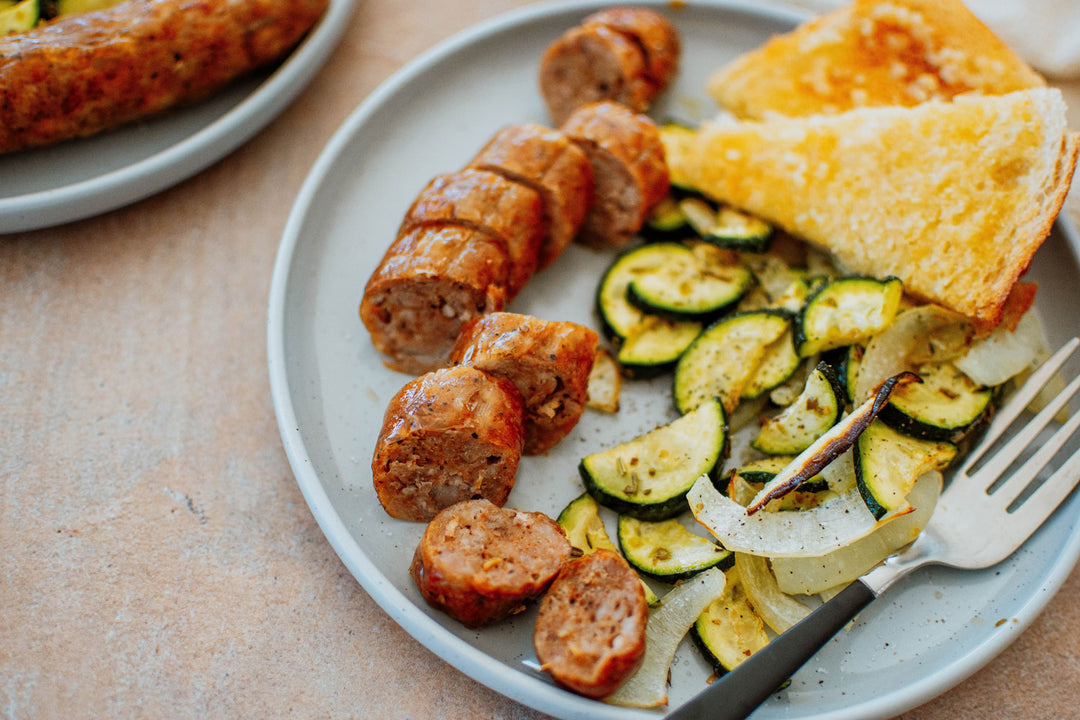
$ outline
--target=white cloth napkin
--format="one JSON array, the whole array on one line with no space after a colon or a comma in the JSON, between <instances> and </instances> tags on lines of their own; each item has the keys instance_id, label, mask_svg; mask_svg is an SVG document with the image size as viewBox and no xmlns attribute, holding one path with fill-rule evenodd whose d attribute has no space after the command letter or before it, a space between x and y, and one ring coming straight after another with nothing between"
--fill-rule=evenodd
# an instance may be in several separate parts
<instances>
[{"instance_id":1,"label":"white cloth napkin","mask_svg":"<svg viewBox=\"0 0 1080 720\"><path fill-rule=\"evenodd\" d=\"M1061 79L1080 78L1080 0L964 0L967 7L1033 67L1048 77ZM846 4L845 0L793 0L793 4L818 12L825 12Z\"/></svg>"}]
</instances>

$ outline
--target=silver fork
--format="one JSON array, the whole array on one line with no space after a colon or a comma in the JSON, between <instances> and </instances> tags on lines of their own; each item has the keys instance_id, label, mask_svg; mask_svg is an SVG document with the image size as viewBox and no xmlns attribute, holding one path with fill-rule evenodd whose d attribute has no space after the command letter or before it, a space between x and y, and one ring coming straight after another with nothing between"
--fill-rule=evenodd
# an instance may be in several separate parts
<instances>
[{"instance_id":1,"label":"silver fork","mask_svg":"<svg viewBox=\"0 0 1080 720\"><path fill-rule=\"evenodd\" d=\"M939 564L968 569L986 568L1001 561L1018 549L1080 482L1080 449L1075 452L1033 491L1028 488L1080 425L1080 412L1073 415L1045 442L1039 436L1080 387L1080 376L1074 380L1000 448L989 454L997 440L1080 345L1080 339L1073 338L1044 363L998 412L979 444L953 475L929 522L912 546L873 569L694 698L667 716L668 720L735 720L747 717L873 599L879 596L898 579L924 565ZM1025 450L1037 448L1012 474L1005 474Z\"/></svg>"}]
</instances>

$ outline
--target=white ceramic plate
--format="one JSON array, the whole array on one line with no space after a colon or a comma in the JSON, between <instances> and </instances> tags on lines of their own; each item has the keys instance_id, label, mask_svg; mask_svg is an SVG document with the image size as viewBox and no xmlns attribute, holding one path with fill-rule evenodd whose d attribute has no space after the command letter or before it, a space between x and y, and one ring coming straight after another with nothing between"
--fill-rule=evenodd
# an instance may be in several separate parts
<instances>
[{"instance_id":1,"label":"white ceramic plate","mask_svg":"<svg viewBox=\"0 0 1080 720\"><path fill-rule=\"evenodd\" d=\"M233 151L276 117L295 98L319 70L342 35L354 5L354 0L330 0L327 11L308 35L278 67L249 76L203 102L97 136L30 151L0 155L0 233L10 233L52 226L102 213L155 194L187 178Z\"/></svg>"},{"instance_id":2,"label":"white ceramic plate","mask_svg":"<svg viewBox=\"0 0 1080 720\"><path fill-rule=\"evenodd\" d=\"M362 290L416 193L433 175L461 168L496 130L508 124L547 121L536 87L537 63L547 43L601 3L575 2L531 8L488 22L450 40L409 64L368 98L332 139L302 188L286 228L274 272L269 308L268 351L274 404L289 461L313 513L334 549L370 595L418 641L475 679L516 700L560 718L654 718L662 713L614 707L566 693L530 668L533 611L483 631L470 631L422 602L406 570L424 526L390 519L382 510L371 486L370 459L387 401L410 377L385 369L357 315ZM863 613L853 630L843 632L797 674L791 687L760 710L756 718L866 718L891 716L947 690L1000 652L1037 614L1071 570L1080 552L1080 534L1068 520L1080 510L1080 495L1013 558L990 571L973 573L936 569L914 574ZM547 456L523 459L509 505L556 514L583 490L575 467L582 456L673 419L668 378L625 385L621 411L614 417L588 411L574 432ZM726 60L791 27L800 17L741 4L691 3L679 12L663 6L678 24L684 43L684 66L677 82L653 115L695 121L713 110L702 89L708 73ZM551 267L536 277L510 309L550 319L569 319L596 327L591 305L595 284L612 255L573 246ZM1032 273L1045 289L1039 301L1053 344L1072 331L1071 309L1080 306L1076 241L1058 230L1038 254ZM704 687L709 670L693 647L683 644L673 669L670 697L673 708Z\"/></svg>"}]
</instances>

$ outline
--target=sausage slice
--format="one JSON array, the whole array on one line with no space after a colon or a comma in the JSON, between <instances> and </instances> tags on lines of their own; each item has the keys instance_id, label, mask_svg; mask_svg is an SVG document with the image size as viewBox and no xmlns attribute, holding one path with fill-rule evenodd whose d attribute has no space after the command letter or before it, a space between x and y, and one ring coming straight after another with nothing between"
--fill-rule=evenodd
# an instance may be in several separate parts
<instances>
[{"instance_id":1,"label":"sausage slice","mask_svg":"<svg viewBox=\"0 0 1080 720\"><path fill-rule=\"evenodd\" d=\"M604 9L585 18L582 26L601 25L632 38L641 48L645 59L646 75L653 89L654 96L664 90L677 71L680 53L680 40L677 32L671 22L661 14L644 7L623 6Z\"/></svg>"},{"instance_id":2,"label":"sausage slice","mask_svg":"<svg viewBox=\"0 0 1080 720\"><path fill-rule=\"evenodd\" d=\"M377 350L389 356L388 367L405 372L418 373L443 365L464 323L482 314L504 308L510 264L503 243L481 232L460 225L419 226L399 236L389 248L368 282L360 306L360 316Z\"/></svg>"},{"instance_id":3,"label":"sausage slice","mask_svg":"<svg viewBox=\"0 0 1080 720\"><path fill-rule=\"evenodd\" d=\"M571 554L571 546L562 528L545 514L498 507L484 499L459 503L440 512L428 526L416 550L410 568L410 573L421 594L428 603L470 627L489 625L524 609L527 603L542 594Z\"/></svg>"},{"instance_id":4,"label":"sausage slice","mask_svg":"<svg viewBox=\"0 0 1080 720\"><path fill-rule=\"evenodd\" d=\"M593 199L593 178L592 167L584 153L561 132L536 124L511 125L500 130L472 160L470 166L500 174L510 180L527 185L537 191L542 199L546 233L541 246L537 269L544 269L557 258L578 232Z\"/></svg>"},{"instance_id":5,"label":"sausage slice","mask_svg":"<svg viewBox=\"0 0 1080 720\"><path fill-rule=\"evenodd\" d=\"M510 264L510 274L507 284L507 298L508 302L523 288L537 268L540 249L545 233L543 207L539 193L530 187L507 179L497 174L477 169L466 170L437 176L422 190L406 215L400 231L405 233L418 226L439 223L460 224L498 238L505 243Z\"/></svg>"},{"instance_id":6,"label":"sausage slice","mask_svg":"<svg viewBox=\"0 0 1080 720\"><path fill-rule=\"evenodd\" d=\"M623 34L602 25L577 26L568 30L548 47L541 60L539 82L541 92L553 122L559 126L574 110L587 103L603 100L612 100L626 105L639 112L647 109L655 93L648 74L644 52L635 41Z\"/></svg>"},{"instance_id":7,"label":"sausage slice","mask_svg":"<svg viewBox=\"0 0 1080 720\"><path fill-rule=\"evenodd\" d=\"M598 335L591 329L572 322L543 320L532 316L502 312L487 315L469 322L464 328L450 354L450 361L477 368L487 373L510 380L520 392L525 406L525 455L541 454L555 445L573 429L581 417L587 400L588 382L598 343Z\"/></svg>"},{"instance_id":8,"label":"sausage slice","mask_svg":"<svg viewBox=\"0 0 1080 720\"><path fill-rule=\"evenodd\" d=\"M588 697L600 698L611 694L636 671L644 657L648 608L643 587L637 575L620 555L608 549L598 549L591 553L568 562L548 590L541 602L533 636L534 647L542 666L559 685Z\"/></svg>"},{"instance_id":9,"label":"sausage slice","mask_svg":"<svg viewBox=\"0 0 1080 720\"><path fill-rule=\"evenodd\" d=\"M575 111L561 128L587 155L593 168L595 194L593 203L578 237L581 242L600 247L622 247L642 226L649 212L668 192L670 181L658 127L651 119L617 103L605 101L586 105Z\"/></svg>"},{"instance_id":10,"label":"sausage slice","mask_svg":"<svg viewBox=\"0 0 1080 720\"><path fill-rule=\"evenodd\" d=\"M504 504L513 486L524 442L523 405L517 389L507 380L490 376L476 369L463 366L436 370L425 374L406 384L389 402L372 461L374 485L379 501L390 516L402 520L429 521L444 507L469 499L484 498L497 505Z\"/></svg>"}]
</instances>

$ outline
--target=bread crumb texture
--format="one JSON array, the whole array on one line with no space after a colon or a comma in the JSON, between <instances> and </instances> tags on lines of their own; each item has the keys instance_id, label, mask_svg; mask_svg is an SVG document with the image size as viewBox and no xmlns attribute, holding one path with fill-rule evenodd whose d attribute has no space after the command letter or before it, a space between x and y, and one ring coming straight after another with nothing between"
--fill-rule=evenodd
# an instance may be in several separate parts
<instances>
[{"instance_id":1,"label":"bread crumb texture","mask_svg":"<svg viewBox=\"0 0 1080 720\"><path fill-rule=\"evenodd\" d=\"M796 116L840 113L854 108L893 105L911 106L931 100L947 100L966 93L1002 94L1045 85L1045 81L957 0L858 0L784 35L777 36L758 49L745 54L718 70L709 81L708 91L718 104L741 118L762 119L775 115Z\"/></svg>"}]
</instances>

